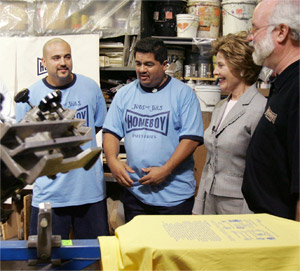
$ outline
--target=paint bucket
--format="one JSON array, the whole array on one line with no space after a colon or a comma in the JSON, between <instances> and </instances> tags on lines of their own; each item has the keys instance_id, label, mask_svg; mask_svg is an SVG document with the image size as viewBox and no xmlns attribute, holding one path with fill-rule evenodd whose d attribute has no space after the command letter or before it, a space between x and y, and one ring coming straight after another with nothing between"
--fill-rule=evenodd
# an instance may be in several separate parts
<instances>
[{"instance_id":1,"label":"paint bucket","mask_svg":"<svg viewBox=\"0 0 300 271\"><path fill-rule=\"evenodd\" d=\"M196 85L195 90L197 97L200 103L201 111L212 112L216 104L220 101L221 97L221 90L219 86L215 85Z\"/></svg>"},{"instance_id":2,"label":"paint bucket","mask_svg":"<svg viewBox=\"0 0 300 271\"><path fill-rule=\"evenodd\" d=\"M219 35L220 24L221 16L221 12L220 1L218 0L205 0L207 1L199 0L188 0L187 7L188 13L190 14L194 14L199 15L200 19L199 24L198 37L201 38L217 38Z\"/></svg>"},{"instance_id":3,"label":"paint bucket","mask_svg":"<svg viewBox=\"0 0 300 271\"><path fill-rule=\"evenodd\" d=\"M256 6L257 2L256 0L223 0L222 3L223 35L226 35L230 33L236 33L242 31L246 31L251 28L252 18L253 12Z\"/></svg>"},{"instance_id":4,"label":"paint bucket","mask_svg":"<svg viewBox=\"0 0 300 271\"><path fill-rule=\"evenodd\" d=\"M194 38L197 37L197 33L199 24L199 16L194 14L178 14L176 15L177 23L177 36L180 37L190 37Z\"/></svg>"},{"instance_id":5,"label":"paint bucket","mask_svg":"<svg viewBox=\"0 0 300 271\"><path fill-rule=\"evenodd\" d=\"M174 63L175 63L176 66L174 72L174 77L178 78L182 78L183 76L183 69L185 57L185 51L183 47L168 47L168 60L169 64Z\"/></svg>"},{"instance_id":6,"label":"paint bucket","mask_svg":"<svg viewBox=\"0 0 300 271\"><path fill-rule=\"evenodd\" d=\"M178 14L185 13L186 11L186 1L170 0L166 0L162 1L159 1L155 2L153 14L154 25L153 23L154 31L154 35L159 36L177 36L177 30L176 15Z\"/></svg>"}]
</instances>

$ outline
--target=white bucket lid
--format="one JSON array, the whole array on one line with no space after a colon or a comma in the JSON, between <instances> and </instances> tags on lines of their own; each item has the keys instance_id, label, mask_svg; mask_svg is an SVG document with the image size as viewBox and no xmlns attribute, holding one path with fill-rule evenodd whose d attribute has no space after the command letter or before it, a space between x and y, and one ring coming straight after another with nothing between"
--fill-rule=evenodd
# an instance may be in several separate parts
<instances>
[{"instance_id":1,"label":"white bucket lid","mask_svg":"<svg viewBox=\"0 0 300 271\"><path fill-rule=\"evenodd\" d=\"M222 0L222 4L221 2L222 5L227 4L250 4L255 5L257 4L257 0Z\"/></svg>"},{"instance_id":2,"label":"white bucket lid","mask_svg":"<svg viewBox=\"0 0 300 271\"><path fill-rule=\"evenodd\" d=\"M193 14L177 14L176 16L177 20L179 19L183 19L183 20L187 19L191 19L197 21L200 19L199 15Z\"/></svg>"},{"instance_id":3,"label":"white bucket lid","mask_svg":"<svg viewBox=\"0 0 300 271\"><path fill-rule=\"evenodd\" d=\"M221 92L221 90L219 86L217 85L199 85L195 87L195 91L214 91Z\"/></svg>"},{"instance_id":4,"label":"white bucket lid","mask_svg":"<svg viewBox=\"0 0 300 271\"><path fill-rule=\"evenodd\" d=\"M221 0L188 0L187 5L187 6L196 5L205 5L220 6L221 2L220 4Z\"/></svg>"}]
</instances>

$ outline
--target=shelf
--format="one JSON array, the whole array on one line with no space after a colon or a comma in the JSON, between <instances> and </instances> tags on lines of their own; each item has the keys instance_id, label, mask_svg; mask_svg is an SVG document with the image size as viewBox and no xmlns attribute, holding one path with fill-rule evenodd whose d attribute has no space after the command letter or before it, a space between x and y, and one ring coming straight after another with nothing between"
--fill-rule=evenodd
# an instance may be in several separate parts
<instances>
[{"instance_id":1,"label":"shelf","mask_svg":"<svg viewBox=\"0 0 300 271\"><path fill-rule=\"evenodd\" d=\"M192 80L211 81L213 82L217 80L216 78L212 78L196 77L173 77L179 80L183 80L187 81L191 79ZM135 73L135 68L131 69L126 69L126 67L115 68L111 67L112 68L101 68L101 70L110 71L134 71ZM114 84L118 85L115 82L103 79L101 79L101 82L106 83Z\"/></svg>"},{"instance_id":2,"label":"shelf","mask_svg":"<svg viewBox=\"0 0 300 271\"><path fill-rule=\"evenodd\" d=\"M190 80L190 79L194 80L209 81L215 81L218 79L214 78L210 78L198 77L184 77L184 80Z\"/></svg>"},{"instance_id":3,"label":"shelf","mask_svg":"<svg viewBox=\"0 0 300 271\"><path fill-rule=\"evenodd\" d=\"M135 73L135 67L100 67L100 70L105 71L134 71Z\"/></svg>"},{"instance_id":4,"label":"shelf","mask_svg":"<svg viewBox=\"0 0 300 271\"><path fill-rule=\"evenodd\" d=\"M120 82L116 80L112 80L106 79L108 80L104 79L100 79L100 82L103 83L111 85L117 86L121 83Z\"/></svg>"},{"instance_id":5,"label":"shelf","mask_svg":"<svg viewBox=\"0 0 300 271\"><path fill-rule=\"evenodd\" d=\"M154 38L158 38L163 40L165 44L174 45L210 45L213 40L215 40L216 39L204 38L196 38L178 37L159 36L151 36Z\"/></svg>"}]
</instances>

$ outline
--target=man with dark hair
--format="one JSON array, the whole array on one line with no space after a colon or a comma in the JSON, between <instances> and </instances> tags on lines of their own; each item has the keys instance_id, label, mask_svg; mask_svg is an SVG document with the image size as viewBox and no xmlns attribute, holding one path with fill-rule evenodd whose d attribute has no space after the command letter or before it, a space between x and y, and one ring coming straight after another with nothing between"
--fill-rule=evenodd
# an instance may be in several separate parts
<instances>
[{"instance_id":1,"label":"man with dark hair","mask_svg":"<svg viewBox=\"0 0 300 271\"><path fill-rule=\"evenodd\" d=\"M193 153L197 146L203 143L203 127L200 106L197 98L192 89L182 82L165 74L167 67L167 49L162 40L151 38L145 38L137 43L135 50L135 62L138 79L120 89L114 98L109 110L103 127L104 137L104 150L109 167L114 177L119 184L125 187L123 198L126 222L130 221L134 216L142 214L191 214L193 208L195 188ZM117 158L119 151L119 140L125 137L125 146L127 157L127 163L123 163Z\"/></svg>"},{"instance_id":2,"label":"man with dark hair","mask_svg":"<svg viewBox=\"0 0 300 271\"><path fill-rule=\"evenodd\" d=\"M269 97L264 114L258 124L247 151L246 162L242 191L250 209L256 213L269 213L277 216L300 221L299 188L299 62L300 56L299 52L300 22L300 0L264 0L258 4L254 12L252 20L252 28L248 37L255 49L253 56L254 62L259 65L263 65L273 70L277 77L272 83Z\"/></svg>"},{"instance_id":3,"label":"man with dark hair","mask_svg":"<svg viewBox=\"0 0 300 271\"><path fill-rule=\"evenodd\" d=\"M153 53L156 60L163 64L166 59L168 59L168 52L165 45L163 41L158 39L155 39L148 37L141 40L137 43L135 48L134 51L134 52L136 56L136 52L145 53Z\"/></svg>"}]
</instances>

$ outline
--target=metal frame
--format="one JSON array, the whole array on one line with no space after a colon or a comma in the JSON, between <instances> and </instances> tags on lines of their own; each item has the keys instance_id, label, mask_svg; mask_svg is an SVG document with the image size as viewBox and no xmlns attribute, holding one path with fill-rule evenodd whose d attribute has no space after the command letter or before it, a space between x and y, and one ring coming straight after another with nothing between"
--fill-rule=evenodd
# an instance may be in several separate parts
<instances>
[{"instance_id":1,"label":"metal frame","mask_svg":"<svg viewBox=\"0 0 300 271\"><path fill-rule=\"evenodd\" d=\"M60 248L52 248L52 252L51 257L52 260L60 260L65 261L59 266L53 267L52 270L80 270L100 260L101 256L99 243L97 239L84 239L80 240L74 239L76 240L70 240L70 245L64 245L64 241ZM37 248L27 248L27 241L17 240L19 241L0 241L0 255L1 261L22 261L37 260Z\"/></svg>"}]
</instances>

